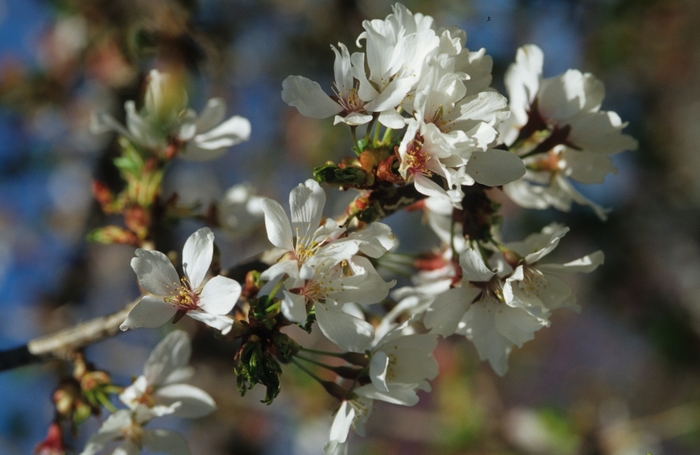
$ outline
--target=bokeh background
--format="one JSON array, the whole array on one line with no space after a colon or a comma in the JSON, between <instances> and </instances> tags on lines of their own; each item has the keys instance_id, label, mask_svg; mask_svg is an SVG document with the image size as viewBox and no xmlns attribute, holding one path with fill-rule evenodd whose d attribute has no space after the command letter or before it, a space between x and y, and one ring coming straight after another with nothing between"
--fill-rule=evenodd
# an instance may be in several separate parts
<instances>
[{"instance_id":1,"label":"bokeh background","mask_svg":"<svg viewBox=\"0 0 700 455\"><path fill-rule=\"evenodd\" d=\"M522 210L504 201L505 237L513 241L555 220L572 227L555 257L569 260L600 248L606 252L606 264L589 276L572 278L583 311L554 313L551 326L510 356L510 373L499 379L464 339L445 339L436 352L441 368L432 394L424 394L416 408L377 405L364 438L352 437L351 454L700 454L700 124L700 2L693 0L406 0L409 9L434 16L439 26L457 25L467 30L469 49L485 47L494 60L494 87L503 90L502 76L521 44L535 43L545 51L544 76L555 76L572 67L592 72L605 82L607 94L602 108L615 111L630 124L625 131L639 140L639 150L614 156L619 173L600 185L580 189L615 212L602 224L589 209L577 207L570 213ZM118 309L139 295L129 263L133 247L86 244L85 233L108 222L90 196L92 179L115 183L116 174L110 163L117 150L114 136L89 134L89 112L103 110L123 119L123 101L141 98L147 73L154 68L186 75L191 105L199 109L210 96L225 97L229 112L251 119L252 139L211 164L176 163L167 176L166 193L177 191L181 201L208 205L232 185L248 181L262 194L284 202L291 187L311 176L312 168L328 159L338 160L349 152L349 134L325 121L308 120L281 102L281 82L288 74L301 74L330 87L333 58L329 43L345 42L352 50L363 19L384 18L390 11L390 0L0 0L0 350L18 346L33 338ZM210 333L184 321L179 324L195 335L195 383L214 395L220 411L198 422L165 421L188 435L192 454L300 455L321 453L336 404L318 386L292 366L285 368L282 394L272 406L260 404L260 389L239 397L231 367L233 348L213 341ZM27 454L42 439L53 414L50 397L59 377L70 371L67 365L53 361L0 374L0 454ZM164 331L139 329L88 348L88 357L125 384L142 370L143 362ZM225 267L237 263L265 248L264 235L242 240L217 230ZM386 220L398 230L404 253L419 245L412 225L421 223L419 213ZM183 222L160 240L159 249L178 249L199 223ZM348 195L334 194L327 214L340 213ZM81 436L71 442L79 453L86 438ZM99 426L94 420L83 428L83 436Z\"/></svg>"}]
</instances>

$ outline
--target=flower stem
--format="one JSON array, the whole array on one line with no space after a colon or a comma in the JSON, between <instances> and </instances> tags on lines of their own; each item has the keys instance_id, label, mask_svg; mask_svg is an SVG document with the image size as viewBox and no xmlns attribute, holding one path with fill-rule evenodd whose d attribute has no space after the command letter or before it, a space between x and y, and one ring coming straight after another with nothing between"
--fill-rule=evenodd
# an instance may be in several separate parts
<instances>
[{"instance_id":1,"label":"flower stem","mask_svg":"<svg viewBox=\"0 0 700 455\"><path fill-rule=\"evenodd\" d=\"M356 155L359 156L362 152L359 148L359 144L356 133L356 126L352 126L350 127L353 143L353 149Z\"/></svg>"},{"instance_id":2,"label":"flower stem","mask_svg":"<svg viewBox=\"0 0 700 455\"><path fill-rule=\"evenodd\" d=\"M308 369L299 362L293 357L291 360L291 362L322 385L326 386L325 385L328 381L323 380L310 370Z\"/></svg>"},{"instance_id":3,"label":"flower stem","mask_svg":"<svg viewBox=\"0 0 700 455\"><path fill-rule=\"evenodd\" d=\"M346 354L342 353L339 353L327 351L315 350L302 347L300 347L300 350L303 351L313 354L329 356L337 357L341 358Z\"/></svg>"}]
</instances>

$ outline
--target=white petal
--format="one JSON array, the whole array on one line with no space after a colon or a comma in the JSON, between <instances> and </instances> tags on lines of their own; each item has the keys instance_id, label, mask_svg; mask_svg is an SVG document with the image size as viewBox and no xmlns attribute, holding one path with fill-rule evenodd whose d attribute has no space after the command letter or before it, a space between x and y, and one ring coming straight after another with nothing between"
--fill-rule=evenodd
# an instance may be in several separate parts
<instances>
[{"instance_id":1,"label":"white petal","mask_svg":"<svg viewBox=\"0 0 700 455\"><path fill-rule=\"evenodd\" d=\"M480 301L473 304L467 312L462 322L471 330L472 335L472 339L482 360L488 360L494 370L498 375L502 376L508 371L508 355L514 344L496 330L495 315L498 310L500 305L489 302Z\"/></svg>"},{"instance_id":2,"label":"white petal","mask_svg":"<svg viewBox=\"0 0 700 455\"><path fill-rule=\"evenodd\" d=\"M367 256L374 258L378 258L391 249L397 244L397 240L388 225L378 222L373 222L362 230L353 232L348 235L348 238L363 241L360 245L360 251Z\"/></svg>"},{"instance_id":3,"label":"white petal","mask_svg":"<svg viewBox=\"0 0 700 455\"><path fill-rule=\"evenodd\" d=\"M285 274L289 275L291 277L295 278L299 278L299 269L298 264L296 260L284 260L274 264L263 272L260 277L264 280L270 281Z\"/></svg>"},{"instance_id":4,"label":"white petal","mask_svg":"<svg viewBox=\"0 0 700 455\"><path fill-rule=\"evenodd\" d=\"M337 441L340 443L344 443L347 439L348 434L356 414L354 408L350 405L348 401L343 401L334 418L330 432L330 441Z\"/></svg>"},{"instance_id":5,"label":"white petal","mask_svg":"<svg viewBox=\"0 0 700 455\"><path fill-rule=\"evenodd\" d=\"M178 139L182 141L190 141L195 135L197 130L196 123L197 117L195 112L191 109L187 109L184 116L180 119L180 123L177 134Z\"/></svg>"},{"instance_id":6,"label":"white petal","mask_svg":"<svg viewBox=\"0 0 700 455\"><path fill-rule=\"evenodd\" d=\"M175 409L174 415L183 418L197 418L207 415L216 410L216 405L212 397L204 391L196 387L186 384L172 384L159 389L153 394L157 404L170 405L179 401L181 405Z\"/></svg>"},{"instance_id":7,"label":"white petal","mask_svg":"<svg viewBox=\"0 0 700 455\"><path fill-rule=\"evenodd\" d=\"M200 295L199 308L206 312L213 314L222 315L228 314L236 304L241 293L241 285L234 280L223 276L216 276L206 283Z\"/></svg>"},{"instance_id":8,"label":"white petal","mask_svg":"<svg viewBox=\"0 0 700 455\"><path fill-rule=\"evenodd\" d=\"M210 228L205 227L200 229L191 235L186 242L183 249L183 269L185 274L188 279L192 289L199 289L210 266L213 257L214 241L214 235Z\"/></svg>"},{"instance_id":9,"label":"white petal","mask_svg":"<svg viewBox=\"0 0 700 455\"><path fill-rule=\"evenodd\" d=\"M199 148L207 150L217 150L224 147L229 147L249 139L251 132L251 125L249 120L241 116L233 116L209 131L198 134L194 137L195 145Z\"/></svg>"},{"instance_id":10,"label":"white petal","mask_svg":"<svg viewBox=\"0 0 700 455\"><path fill-rule=\"evenodd\" d=\"M544 306L549 310L553 310L561 308L569 308L575 311L579 311L579 307L576 303L576 298L573 292L567 283L555 275L549 274L545 276L547 282L547 286L538 292L538 296Z\"/></svg>"},{"instance_id":11,"label":"white petal","mask_svg":"<svg viewBox=\"0 0 700 455\"><path fill-rule=\"evenodd\" d=\"M381 124L389 128L396 129L403 129L406 125L405 118L399 114L395 108L393 108L381 112L378 119Z\"/></svg>"},{"instance_id":12,"label":"white petal","mask_svg":"<svg viewBox=\"0 0 700 455\"><path fill-rule=\"evenodd\" d=\"M91 114L89 128L91 133L96 134L104 133L110 131L114 131L128 138L133 141L133 137L129 131L123 126L111 115L103 112L96 112Z\"/></svg>"},{"instance_id":13,"label":"white petal","mask_svg":"<svg viewBox=\"0 0 700 455\"><path fill-rule=\"evenodd\" d=\"M189 337L186 332L179 330L175 330L167 335L153 350L145 364L144 373L149 385L158 386L164 384L167 378L173 373L188 366L191 353L191 345Z\"/></svg>"},{"instance_id":14,"label":"white petal","mask_svg":"<svg viewBox=\"0 0 700 455\"><path fill-rule=\"evenodd\" d=\"M467 288L455 288L447 291L438 296L425 313L424 322L426 328L430 329L430 333L438 334L444 337L451 335L456 331L458 324L463 317L475 295L467 295L467 291L474 289L469 287Z\"/></svg>"},{"instance_id":15,"label":"white petal","mask_svg":"<svg viewBox=\"0 0 700 455\"><path fill-rule=\"evenodd\" d=\"M200 114L197 123L198 131L202 132L210 130L221 122L225 115L226 106L224 99L216 97L218 98L212 98L208 100L204 108Z\"/></svg>"},{"instance_id":16,"label":"white petal","mask_svg":"<svg viewBox=\"0 0 700 455\"><path fill-rule=\"evenodd\" d=\"M350 126L357 126L365 124L371 121L373 117L369 114L365 114L354 112L349 114L344 117L337 115L334 118L334 126L340 123L344 123Z\"/></svg>"},{"instance_id":17,"label":"white petal","mask_svg":"<svg viewBox=\"0 0 700 455\"><path fill-rule=\"evenodd\" d=\"M541 271L549 273L565 274L576 273L576 272L589 273L596 269L600 265L604 263L604 254L601 250L565 264L538 264L537 267Z\"/></svg>"},{"instance_id":18,"label":"white petal","mask_svg":"<svg viewBox=\"0 0 700 455\"><path fill-rule=\"evenodd\" d=\"M407 406L412 406L418 403L419 399L414 388L402 385L390 385L388 393L376 389L373 384L368 384L354 390L355 393L363 397L369 398L395 404Z\"/></svg>"},{"instance_id":19,"label":"white petal","mask_svg":"<svg viewBox=\"0 0 700 455\"><path fill-rule=\"evenodd\" d=\"M260 203L265 216L265 222L268 238L273 245L287 251L292 251L294 250L292 229L288 217L279 203L270 199L264 198Z\"/></svg>"},{"instance_id":20,"label":"white petal","mask_svg":"<svg viewBox=\"0 0 700 455\"><path fill-rule=\"evenodd\" d=\"M302 324L307 320L306 302L306 298L300 295L291 293L285 290L284 292L284 298L281 304L281 310L283 314L289 321Z\"/></svg>"},{"instance_id":21,"label":"white petal","mask_svg":"<svg viewBox=\"0 0 700 455\"><path fill-rule=\"evenodd\" d=\"M105 444L109 442L120 438L122 429L128 427L131 422L131 411L124 409L116 412L108 417L104 422L97 433L91 436L85 448L80 455L93 455L101 451Z\"/></svg>"},{"instance_id":22,"label":"white petal","mask_svg":"<svg viewBox=\"0 0 700 455\"><path fill-rule=\"evenodd\" d=\"M467 246L460 254L459 261L461 267L463 271L463 278L472 282L488 282L496 274L487 267L479 253L475 250Z\"/></svg>"},{"instance_id":23,"label":"white petal","mask_svg":"<svg viewBox=\"0 0 700 455\"><path fill-rule=\"evenodd\" d=\"M377 303L384 299L388 294L391 284L384 281L374 268L369 260L362 257L357 256L352 259L354 265L361 267L354 267L357 274L346 277L342 277L329 283L327 287L332 289L328 294L328 296L340 303L348 303L353 302L366 305Z\"/></svg>"},{"instance_id":24,"label":"white petal","mask_svg":"<svg viewBox=\"0 0 700 455\"><path fill-rule=\"evenodd\" d=\"M342 112L343 108L329 97L321 88L319 84L307 78L300 76L288 76L283 82L282 99L289 105L297 108L300 113L307 117L318 119L326 118L338 113Z\"/></svg>"},{"instance_id":25,"label":"white petal","mask_svg":"<svg viewBox=\"0 0 700 455\"><path fill-rule=\"evenodd\" d=\"M225 316L212 314L198 310L187 311L187 316L204 323L215 329L220 330L223 335L225 335L232 329L233 323L233 319Z\"/></svg>"},{"instance_id":26,"label":"white petal","mask_svg":"<svg viewBox=\"0 0 700 455\"><path fill-rule=\"evenodd\" d=\"M597 183L595 184L603 183L607 175L617 173L617 169L613 164L612 160L608 155L594 152L580 151L572 149L568 147L563 147L564 151L561 153L560 164L564 166L566 176L576 181L589 184Z\"/></svg>"},{"instance_id":27,"label":"white petal","mask_svg":"<svg viewBox=\"0 0 700 455\"><path fill-rule=\"evenodd\" d=\"M324 444L323 449L323 455L347 455L348 447L349 444L346 442L340 442L336 440L330 440Z\"/></svg>"},{"instance_id":28,"label":"white petal","mask_svg":"<svg viewBox=\"0 0 700 455\"><path fill-rule=\"evenodd\" d=\"M493 187L503 185L514 181L525 175L526 167L520 158L514 154L504 150L496 149L490 149L485 152L477 152L472 154L466 167L467 173L476 181L484 185Z\"/></svg>"},{"instance_id":29,"label":"white petal","mask_svg":"<svg viewBox=\"0 0 700 455\"><path fill-rule=\"evenodd\" d=\"M140 284L147 291L153 294L161 296L170 296L180 285L180 279L174 267L166 255L158 251L136 249L135 255L130 264L137 276Z\"/></svg>"},{"instance_id":30,"label":"white petal","mask_svg":"<svg viewBox=\"0 0 700 455\"><path fill-rule=\"evenodd\" d=\"M588 151L604 154L614 154L626 149L632 150L636 149L638 145L636 140L630 136L621 133L621 131L626 125L615 112L608 111L604 112L592 112L585 115L578 115L570 121L571 129L569 140L572 144L576 145Z\"/></svg>"},{"instance_id":31,"label":"white petal","mask_svg":"<svg viewBox=\"0 0 700 455\"><path fill-rule=\"evenodd\" d=\"M415 81L414 77L397 77L377 96L364 107L369 112L383 112L391 109L395 109L399 106L413 86Z\"/></svg>"},{"instance_id":32,"label":"white petal","mask_svg":"<svg viewBox=\"0 0 700 455\"><path fill-rule=\"evenodd\" d=\"M583 74L579 71L570 69L562 75L551 78L544 79L541 84L538 96L539 103L538 108L544 118L558 120L563 122L568 120L580 113L586 113L598 110L604 97L604 88L603 83L590 73Z\"/></svg>"},{"instance_id":33,"label":"white petal","mask_svg":"<svg viewBox=\"0 0 700 455\"><path fill-rule=\"evenodd\" d=\"M146 430L144 437L144 445L149 451L159 453L165 453L171 455L189 455L189 450L187 441L185 437L179 433L170 430L160 429L155 429L153 430Z\"/></svg>"},{"instance_id":34,"label":"white petal","mask_svg":"<svg viewBox=\"0 0 700 455\"><path fill-rule=\"evenodd\" d=\"M304 241L310 241L312 235L319 226L326 199L325 193L318 183L314 180L308 179L304 184L300 184L290 192L289 201L293 233L297 236L297 242Z\"/></svg>"},{"instance_id":35,"label":"white petal","mask_svg":"<svg viewBox=\"0 0 700 455\"><path fill-rule=\"evenodd\" d=\"M534 337L534 332L543 327L548 325L547 321L534 316L524 309L520 308L513 308L506 305L501 305L498 309L494 311L495 326L496 330L511 342L519 347L525 342L532 340Z\"/></svg>"},{"instance_id":36,"label":"white petal","mask_svg":"<svg viewBox=\"0 0 700 455\"><path fill-rule=\"evenodd\" d=\"M174 306L167 303L161 299L153 296L144 296L131 311L124 322L119 326L122 331L130 329L142 327L151 328L155 328L161 326L174 316L177 310Z\"/></svg>"},{"instance_id":37,"label":"white petal","mask_svg":"<svg viewBox=\"0 0 700 455\"><path fill-rule=\"evenodd\" d=\"M450 200L447 194L444 188L443 188L432 180L421 173L413 174L414 185L417 191L430 197L434 197L441 198Z\"/></svg>"},{"instance_id":38,"label":"white petal","mask_svg":"<svg viewBox=\"0 0 700 455\"><path fill-rule=\"evenodd\" d=\"M369 375L373 385L381 392L388 392L389 390L387 384L387 375L389 364L389 358L385 352L377 352L371 357Z\"/></svg>"},{"instance_id":39,"label":"white petal","mask_svg":"<svg viewBox=\"0 0 700 455\"><path fill-rule=\"evenodd\" d=\"M510 106L513 114L511 118L515 125L522 126L527 122L529 109L536 96L539 89L544 57L540 48L535 45L525 45L518 49L516 57L516 62L509 67L505 75L504 80L510 99Z\"/></svg>"},{"instance_id":40,"label":"white petal","mask_svg":"<svg viewBox=\"0 0 700 455\"><path fill-rule=\"evenodd\" d=\"M355 352L363 352L370 343L374 335L374 329L372 325L360 319L350 315L338 309L332 308L316 302L315 309L316 317L319 327L326 337L332 341L342 349Z\"/></svg>"}]
</instances>

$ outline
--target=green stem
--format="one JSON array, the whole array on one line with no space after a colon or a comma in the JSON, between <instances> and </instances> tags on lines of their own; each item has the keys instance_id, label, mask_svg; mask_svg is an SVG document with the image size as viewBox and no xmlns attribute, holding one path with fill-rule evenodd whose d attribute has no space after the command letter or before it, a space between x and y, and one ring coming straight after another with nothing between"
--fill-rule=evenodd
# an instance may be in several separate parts
<instances>
[{"instance_id":1,"label":"green stem","mask_svg":"<svg viewBox=\"0 0 700 455\"><path fill-rule=\"evenodd\" d=\"M329 370L332 371L336 368L334 367L326 364L309 358L307 358L297 354L297 355L294 356L299 359L303 360L318 366Z\"/></svg>"},{"instance_id":2,"label":"green stem","mask_svg":"<svg viewBox=\"0 0 700 455\"><path fill-rule=\"evenodd\" d=\"M294 358L293 359L292 357L291 362L315 380L325 387L325 385L328 381L323 380L311 371L305 367Z\"/></svg>"},{"instance_id":3,"label":"green stem","mask_svg":"<svg viewBox=\"0 0 700 455\"><path fill-rule=\"evenodd\" d=\"M384 135L383 135L381 143L384 144L385 144L389 143L391 139L393 134L393 130L390 128L386 128Z\"/></svg>"},{"instance_id":4,"label":"green stem","mask_svg":"<svg viewBox=\"0 0 700 455\"><path fill-rule=\"evenodd\" d=\"M353 143L353 149L356 155L359 156L362 152L363 151L359 150L359 145L356 133L356 126L352 126L350 127Z\"/></svg>"},{"instance_id":5,"label":"green stem","mask_svg":"<svg viewBox=\"0 0 700 455\"><path fill-rule=\"evenodd\" d=\"M288 277L286 276L279 281L268 296L268 300L274 297L275 296L286 281Z\"/></svg>"},{"instance_id":6,"label":"green stem","mask_svg":"<svg viewBox=\"0 0 700 455\"><path fill-rule=\"evenodd\" d=\"M378 116L374 115L370 121L367 126L367 129L365 134L364 139L368 141L370 137L371 133L371 131L374 125L377 118L377 117ZM376 128L375 130L375 137L376 135Z\"/></svg>"},{"instance_id":7,"label":"green stem","mask_svg":"<svg viewBox=\"0 0 700 455\"><path fill-rule=\"evenodd\" d=\"M339 353L327 351L315 350L302 347L300 347L300 350L306 352L313 354L329 356L342 358L345 354L343 353Z\"/></svg>"}]
</instances>

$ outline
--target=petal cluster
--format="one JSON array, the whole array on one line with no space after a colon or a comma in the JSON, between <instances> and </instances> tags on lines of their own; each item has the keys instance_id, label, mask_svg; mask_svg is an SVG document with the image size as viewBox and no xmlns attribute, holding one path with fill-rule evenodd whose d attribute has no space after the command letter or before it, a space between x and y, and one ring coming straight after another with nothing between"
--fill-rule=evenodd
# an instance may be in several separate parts
<instances>
[{"instance_id":1,"label":"petal cluster","mask_svg":"<svg viewBox=\"0 0 700 455\"><path fill-rule=\"evenodd\" d=\"M399 172L404 181L413 183L418 191L425 195L445 198L458 208L463 196L461 185L472 185L476 182L489 186L499 186L522 177L526 170L521 159L509 152L493 148L498 136L497 128L509 115L506 99L490 88L492 60L483 49L473 52L465 47L467 33L455 28L436 29L432 17L413 13L397 2L392 13L383 20L366 21L356 43L366 51L351 54L343 44L332 48L336 55L334 96L326 95L318 84L300 76L290 76L283 83L282 98L302 114L316 119L336 115L336 123L344 122L354 127L376 120L382 125L393 130L404 130L398 143Z\"/></svg>"},{"instance_id":2,"label":"petal cluster","mask_svg":"<svg viewBox=\"0 0 700 455\"><path fill-rule=\"evenodd\" d=\"M271 243L279 248L281 256L278 262L266 270L260 277L269 281L285 279L281 309L286 319L298 323L304 323L311 308L315 308L315 315L320 329L329 339L345 350L360 352L366 348L374 337L374 328L362 318L347 311L349 304L367 305L380 302L387 296L392 283L385 282L379 275L367 257L378 258L394 246L395 240L388 226L381 223L373 223L360 231L347 234L335 221L328 219L321 225L321 218L326 199L325 194L316 181L308 180L291 191L289 201L291 213L291 221L278 202L268 199L262 202L268 236Z\"/></svg>"}]
</instances>

